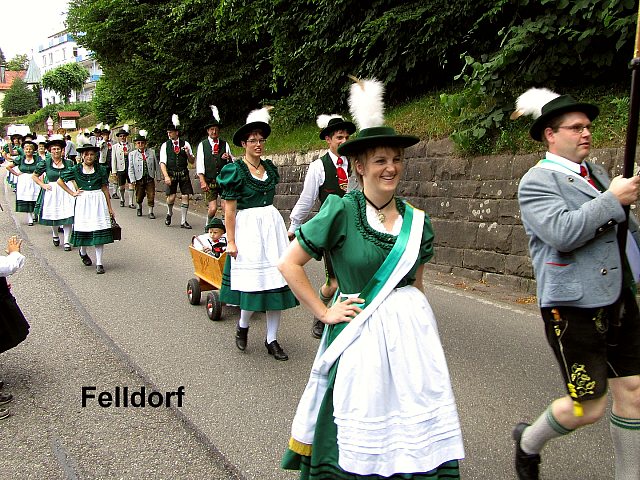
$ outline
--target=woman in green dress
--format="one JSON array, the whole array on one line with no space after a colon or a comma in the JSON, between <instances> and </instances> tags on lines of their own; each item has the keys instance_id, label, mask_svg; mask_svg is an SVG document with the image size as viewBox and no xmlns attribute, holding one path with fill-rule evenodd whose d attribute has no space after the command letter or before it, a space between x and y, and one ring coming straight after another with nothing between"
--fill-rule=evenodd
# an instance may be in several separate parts
<instances>
[{"instance_id":1,"label":"woman in green dress","mask_svg":"<svg viewBox=\"0 0 640 480\"><path fill-rule=\"evenodd\" d=\"M96 259L96 274L105 274L102 258L105 244L113 243L113 237L111 229L111 218L115 218L111 205L108 187L108 173L105 167L100 165L96 159L100 148L91 144L81 145L75 148L81 156L82 162L64 171L58 180L58 185L76 200L74 215L74 229L71 239L73 246L79 247L79 253L84 265L88 266L92 265L92 261L87 252L87 246L94 246ZM76 189L72 190L66 183L71 181L75 183Z\"/></svg>"},{"instance_id":2,"label":"woman in green dress","mask_svg":"<svg viewBox=\"0 0 640 480\"><path fill-rule=\"evenodd\" d=\"M7 164L6 167L14 176L16 180L16 212L21 212L26 213L27 223L30 227L34 225L34 211L40 188L33 180L32 175L36 169L37 163L34 153L38 145L33 140L29 139L23 143L23 154Z\"/></svg>"},{"instance_id":3,"label":"woman in green dress","mask_svg":"<svg viewBox=\"0 0 640 480\"><path fill-rule=\"evenodd\" d=\"M288 360L287 355L277 341L277 336L282 310L295 307L298 303L277 268L277 262L289 243L283 218L277 209L272 205L279 176L277 168L270 160L261 160L265 142L270 133L268 109L262 109L250 113L246 124L235 133L233 139L234 144L245 149L245 156L223 167L216 181L223 191L221 196L225 201L225 223L227 235L227 259L224 268L220 298L223 303L241 306L240 317L236 331L236 347L244 352L247 346L249 322L254 312L263 310L266 314L267 331L264 344L269 354L277 360Z\"/></svg>"},{"instance_id":4,"label":"woman in green dress","mask_svg":"<svg viewBox=\"0 0 640 480\"><path fill-rule=\"evenodd\" d=\"M310 377L294 418L289 446L282 463L283 468L300 470L300 479L459 479L458 462L464 455L460 427L445 358L432 310L424 294L423 265L433 256L433 232L427 215L395 196L404 168L404 149L418 142L418 138L396 134L394 129L380 124L383 120L380 94L369 99L368 91L382 89L378 82L364 81L355 86L364 97L356 104L353 92L350 99L352 114L361 129L357 137L342 144L338 149L339 154L349 156L363 190L327 198L318 214L296 231L296 237L279 263L279 268L302 304L327 325ZM320 259L323 254L331 255L339 287L338 297L332 306L326 307L318 297L303 268L311 258Z\"/></svg>"}]
</instances>

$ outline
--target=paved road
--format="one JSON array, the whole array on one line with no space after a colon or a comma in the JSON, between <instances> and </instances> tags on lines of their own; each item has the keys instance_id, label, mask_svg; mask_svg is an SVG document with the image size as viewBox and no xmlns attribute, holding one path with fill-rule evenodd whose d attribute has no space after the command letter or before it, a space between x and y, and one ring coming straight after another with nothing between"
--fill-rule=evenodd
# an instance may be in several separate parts
<instances>
[{"instance_id":1,"label":"paved road","mask_svg":"<svg viewBox=\"0 0 640 480\"><path fill-rule=\"evenodd\" d=\"M164 209L158 206L156 220L135 217L135 210L117 208L118 221L123 226L123 241L105 247L105 275L97 276L94 268L82 266L76 249L69 253L53 247L47 227L25 227L23 218L7 211L14 195L0 190L0 200L6 211L0 214L1 238L16 232L26 240L27 267L12 279L16 297L33 327L27 342L0 357L0 374L14 395L13 416L0 423L0 438L4 439L0 462L0 478L49 479L173 478L180 479L295 479L296 474L278 469L279 459L286 445L293 412L306 381L318 342L309 336L310 318L301 308L285 312L279 340L291 358L288 362L273 361L264 347L264 315L254 317L246 353L238 352L233 341L237 310L225 309L222 322L209 322L203 307L188 304L184 290L193 270L187 247L193 231L163 225ZM535 307L519 305L486 289L480 293L456 287L451 281L431 272L427 273L428 295L438 318L462 421L467 459L462 464L463 479L513 479L510 429L516 421L531 418L562 390L558 370L545 343ZM552 445L544 452L542 478L560 480L599 480L612 478L612 453L605 422ZM81 407L82 387L96 386L98 392L126 386L131 390L143 386L163 392L185 387L186 397L182 408L103 408L92 402ZM318 283L322 274L320 263L312 262L307 271ZM206 220L194 214L189 221L198 230Z\"/></svg>"}]
</instances>

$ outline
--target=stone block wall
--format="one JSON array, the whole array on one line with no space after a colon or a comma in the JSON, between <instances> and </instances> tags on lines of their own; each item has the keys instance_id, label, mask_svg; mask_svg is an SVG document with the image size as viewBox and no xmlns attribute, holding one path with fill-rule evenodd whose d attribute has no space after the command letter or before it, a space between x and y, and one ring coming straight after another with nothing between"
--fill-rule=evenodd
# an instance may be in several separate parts
<instances>
[{"instance_id":1,"label":"stone block wall","mask_svg":"<svg viewBox=\"0 0 640 480\"><path fill-rule=\"evenodd\" d=\"M397 193L430 215L435 234L435 255L429 267L445 273L451 273L487 283L506 285L526 293L535 293L532 267L528 255L527 238L521 223L517 195L519 180L526 171L542 158L543 152L525 155L504 155L460 158L455 153L450 140L422 141L407 150L404 175ZM324 152L310 152L305 154L287 154L270 157L279 167L281 178L274 204L282 213L288 226L288 216L301 191L308 164ZM590 161L604 165L612 174L620 174L624 151L620 149L593 150Z\"/></svg>"}]
</instances>

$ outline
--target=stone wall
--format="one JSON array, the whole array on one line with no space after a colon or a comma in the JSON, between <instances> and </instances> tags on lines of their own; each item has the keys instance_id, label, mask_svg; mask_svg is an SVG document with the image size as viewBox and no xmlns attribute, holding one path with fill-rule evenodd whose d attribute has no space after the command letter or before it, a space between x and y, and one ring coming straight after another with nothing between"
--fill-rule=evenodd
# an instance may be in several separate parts
<instances>
[{"instance_id":1,"label":"stone wall","mask_svg":"<svg viewBox=\"0 0 640 480\"><path fill-rule=\"evenodd\" d=\"M404 176L397 193L430 215L435 234L435 255L429 267L445 273L451 273L487 283L506 285L527 293L535 293L535 282L528 254L527 239L520 221L517 197L518 182L522 175L542 157L543 152L526 155L506 155L462 158L456 155L449 140L422 142L407 150ZM279 167L281 179L274 205L281 210L288 226L288 215L295 204L301 191L308 164L323 152L310 152L305 154L289 154L273 156L273 160ZM623 149L593 150L591 161L602 164L611 172L621 172Z\"/></svg>"}]
</instances>

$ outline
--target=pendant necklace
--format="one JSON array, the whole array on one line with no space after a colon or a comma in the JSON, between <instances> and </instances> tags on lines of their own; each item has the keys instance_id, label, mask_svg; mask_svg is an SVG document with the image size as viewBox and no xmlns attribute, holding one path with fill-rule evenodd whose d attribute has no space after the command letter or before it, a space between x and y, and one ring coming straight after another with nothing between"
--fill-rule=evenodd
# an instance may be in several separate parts
<instances>
[{"instance_id":1,"label":"pendant necklace","mask_svg":"<svg viewBox=\"0 0 640 480\"><path fill-rule=\"evenodd\" d=\"M377 210L377 218L379 219L380 223L384 224L386 217L382 210L386 207L394 200L395 196L392 196L390 200L380 207L379 207L372 202L363 192L363 195L365 199L373 208Z\"/></svg>"},{"instance_id":2,"label":"pendant necklace","mask_svg":"<svg viewBox=\"0 0 640 480\"><path fill-rule=\"evenodd\" d=\"M260 167L260 159L257 166L255 166L245 157L246 162L250 165L257 171Z\"/></svg>"}]
</instances>

